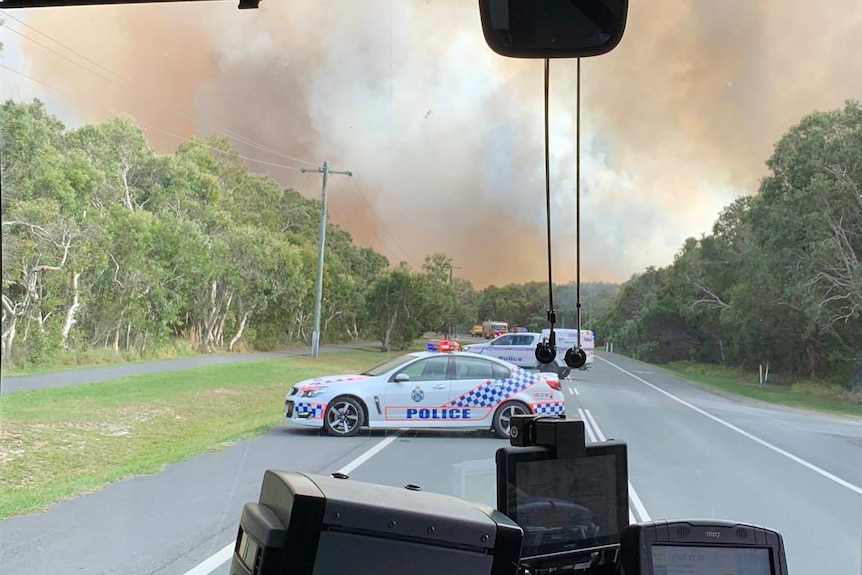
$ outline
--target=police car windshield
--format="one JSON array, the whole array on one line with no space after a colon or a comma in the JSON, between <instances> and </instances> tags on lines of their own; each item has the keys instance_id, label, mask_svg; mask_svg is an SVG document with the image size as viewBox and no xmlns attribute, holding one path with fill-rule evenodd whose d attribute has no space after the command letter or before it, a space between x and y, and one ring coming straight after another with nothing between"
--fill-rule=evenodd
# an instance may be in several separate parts
<instances>
[{"instance_id":1,"label":"police car windshield","mask_svg":"<svg viewBox=\"0 0 862 575\"><path fill-rule=\"evenodd\" d=\"M383 375L418 356L410 354L407 356L400 356L383 363L362 373L362 375L375 376Z\"/></svg>"},{"instance_id":2,"label":"police car windshield","mask_svg":"<svg viewBox=\"0 0 862 575\"><path fill-rule=\"evenodd\" d=\"M784 533L792 573L860 574L862 493L862 7L861 0L631 0L624 38L610 54L581 60L581 110L576 114L577 60L551 59L548 97L555 360L540 365L534 352L549 325L545 182L544 61L499 57L485 42L477 0L262 0L259 10L237 10L237 0L15 10L0 0L0 291L0 574L49 575L75 573L229 575L222 560L245 502L258 500L263 472L270 467L403 486L407 484L496 506L495 459L512 417L525 412L584 420L590 442L614 438L628 442L632 520L703 517L764 524ZM497 7L571 3L499 0ZM579 258L575 216L577 183L581 190Z\"/></svg>"}]
</instances>

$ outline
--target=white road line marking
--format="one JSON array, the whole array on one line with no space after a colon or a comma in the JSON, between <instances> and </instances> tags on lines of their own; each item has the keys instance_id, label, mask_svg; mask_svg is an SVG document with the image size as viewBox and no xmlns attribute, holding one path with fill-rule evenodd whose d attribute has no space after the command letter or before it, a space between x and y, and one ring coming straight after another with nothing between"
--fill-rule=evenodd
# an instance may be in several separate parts
<instances>
[{"instance_id":1,"label":"white road line marking","mask_svg":"<svg viewBox=\"0 0 862 575\"><path fill-rule=\"evenodd\" d=\"M337 472L347 474L348 474L367 461L397 439L401 435L401 430L399 430L384 439L355 459L347 464Z\"/></svg>"},{"instance_id":2,"label":"white road line marking","mask_svg":"<svg viewBox=\"0 0 862 575\"><path fill-rule=\"evenodd\" d=\"M629 497L631 502L630 511L630 517L634 517L634 522L646 522L651 520L650 516L630 481L628 483ZM579 410L584 415L585 426L591 436L598 437L600 441L605 441L606 439L589 409Z\"/></svg>"},{"instance_id":3,"label":"white road line marking","mask_svg":"<svg viewBox=\"0 0 862 575\"><path fill-rule=\"evenodd\" d=\"M579 395L577 388L573 387L571 388L570 388L576 396Z\"/></svg>"},{"instance_id":4,"label":"white road line marking","mask_svg":"<svg viewBox=\"0 0 862 575\"><path fill-rule=\"evenodd\" d=\"M234 540L216 553L185 573L185 575L207 575L227 561L231 559L236 542Z\"/></svg>"},{"instance_id":5,"label":"white road line marking","mask_svg":"<svg viewBox=\"0 0 862 575\"><path fill-rule=\"evenodd\" d=\"M585 409L585 413L590 423L593 427L600 442L601 441L606 441L606 437L604 435L601 431L597 423L593 417L589 409Z\"/></svg>"},{"instance_id":6,"label":"white road line marking","mask_svg":"<svg viewBox=\"0 0 862 575\"><path fill-rule=\"evenodd\" d=\"M580 418L585 424L585 430L589 438L590 442L596 443L596 437L587 419L583 409L579 408L577 409Z\"/></svg>"},{"instance_id":7,"label":"white road line marking","mask_svg":"<svg viewBox=\"0 0 862 575\"><path fill-rule=\"evenodd\" d=\"M642 502L630 481L629 482L629 496L632 504L641 522L646 522L651 521L651 518Z\"/></svg>"},{"instance_id":8,"label":"white road line marking","mask_svg":"<svg viewBox=\"0 0 862 575\"><path fill-rule=\"evenodd\" d=\"M714 421L775 452L844 487L862 496L862 488L842 479L827 471L760 438L674 395L645 380L625 369L601 357L596 356L602 361L677 402Z\"/></svg>"},{"instance_id":9,"label":"white road line marking","mask_svg":"<svg viewBox=\"0 0 862 575\"><path fill-rule=\"evenodd\" d=\"M235 545L235 541L232 542L185 573L184 575L207 575L231 559ZM382 440L340 469L338 473L348 474L360 466L393 442L400 436L403 430L399 430Z\"/></svg>"}]
</instances>

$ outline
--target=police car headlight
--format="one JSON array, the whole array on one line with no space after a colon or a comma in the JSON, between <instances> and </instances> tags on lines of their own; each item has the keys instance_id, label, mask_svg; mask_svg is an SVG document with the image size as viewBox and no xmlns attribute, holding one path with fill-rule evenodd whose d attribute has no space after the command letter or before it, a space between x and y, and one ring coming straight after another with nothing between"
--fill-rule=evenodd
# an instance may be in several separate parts
<instances>
[{"instance_id":1,"label":"police car headlight","mask_svg":"<svg viewBox=\"0 0 862 575\"><path fill-rule=\"evenodd\" d=\"M328 391L328 387L322 386L323 387L318 387L310 389L304 390L301 395L301 397L311 398L316 397L325 393Z\"/></svg>"}]
</instances>

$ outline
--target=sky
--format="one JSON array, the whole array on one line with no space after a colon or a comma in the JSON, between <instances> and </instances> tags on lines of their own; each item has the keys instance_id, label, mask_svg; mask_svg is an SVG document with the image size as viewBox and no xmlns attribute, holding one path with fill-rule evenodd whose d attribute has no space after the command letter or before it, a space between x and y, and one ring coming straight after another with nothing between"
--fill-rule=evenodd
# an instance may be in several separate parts
<instances>
[{"instance_id":1,"label":"sky","mask_svg":"<svg viewBox=\"0 0 862 575\"><path fill-rule=\"evenodd\" d=\"M328 161L333 169L353 171L354 177L332 176L328 195L331 219L352 233L357 244L375 246L393 262L404 260L418 267L429 252L446 251L453 259L457 274L479 286L546 279L542 61L500 58L485 45L474 0L263 0L259 10L237 10L234 1L14 10L3 13L0 97L41 100L70 127L127 113L143 128L154 148L167 154L191 134L228 136L250 166L313 198L320 194L320 175L299 172ZM775 141L807 112L839 107L848 98L862 99L862 1L832 0L827 11L805 0L640 0L631 4L625 37L614 53L582 61L581 158L581 272L583 281L622 281L648 266L666 266L687 237L708 233L720 210L737 196L755 193ZM575 60L551 62L550 145L554 281L575 279Z\"/></svg>"}]
</instances>

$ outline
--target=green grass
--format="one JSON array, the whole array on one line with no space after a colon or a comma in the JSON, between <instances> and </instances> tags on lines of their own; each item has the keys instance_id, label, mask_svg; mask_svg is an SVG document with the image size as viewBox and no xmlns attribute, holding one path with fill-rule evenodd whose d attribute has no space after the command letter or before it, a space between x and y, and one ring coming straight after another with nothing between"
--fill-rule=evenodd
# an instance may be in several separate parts
<instances>
[{"instance_id":1,"label":"green grass","mask_svg":"<svg viewBox=\"0 0 862 575\"><path fill-rule=\"evenodd\" d=\"M15 363L5 362L0 369L0 375L7 376L27 375L72 369L82 369L96 366L131 363L137 363L155 360L188 357L200 355L184 342L175 342L174 344L156 349L142 355L137 352L117 352L107 349L96 349L85 351L62 351L50 362L34 365L21 361Z\"/></svg>"},{"instance_id":2,"label":"green grass","mask_svg":"<svg viewBox=\"0 0 862 575\"><path fill-rule=\"evenodd\" d=\"M674 362L664 366L655 366L669 373L695 383L748 398L785 406L823 412L862 417L862 396L849 392L839 385L818 381L800 381L790 385L758 384L758 375L732 368L692 362Z\"/></svg>"},{"instance_id":3,"label":"green grass","mask_svg":"<svg viewBox=\"0 0 862 575\"><path fill-rule=\"evenodd\" d=\"M362 371L401 353L385 354L373 349L321 353L318 359L299 357L215 365L180 371L142 375L91 384L4 394L0 400L0 518L42 510L52 503L132 475L156 472L168 463L183 460L201 452L223 448L237 440L261 433L281 423L284 396L289 386L302 379L318 375Z\"/></svg>"}]
</instances>

